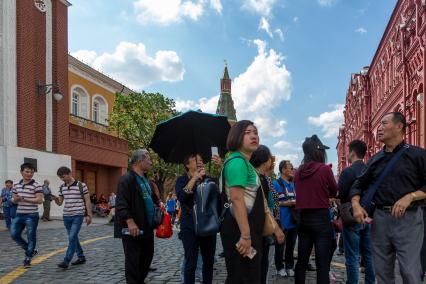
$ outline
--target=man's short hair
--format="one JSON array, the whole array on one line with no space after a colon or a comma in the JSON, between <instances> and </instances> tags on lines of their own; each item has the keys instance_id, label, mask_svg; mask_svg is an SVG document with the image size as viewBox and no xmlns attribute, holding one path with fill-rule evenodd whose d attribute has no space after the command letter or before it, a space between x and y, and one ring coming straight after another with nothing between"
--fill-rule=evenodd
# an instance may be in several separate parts
<instances>
[{"instance_id":1,"label":"man's short hair","mask_svg":"<svg viewBox=\"0 0 426 284\"><path fill-rule=\"evenodd\" d=\"M353 140L353 141L349 143L348 148L349 148L349 152L354 151L357 157L362 159L364 158L367 151L367 147L366 143L360 140Z\"/></svg>"},{"instance_id":2,"label":"man's short hair","mask_svg":"<svg viewBox=\"0 0 426 284\"><path fill-rule=\"evenodd\" d=\"M241 120L232 126L229 132L226 143L228 151L232 151L232 152L240 150L240 149L243 145L243 143L245 132L248 127L248 126L252 125L255 127L253 122L248 120Z\"/></svg>"},{"instance_id":3,"label":"man's short hair","mask_svg":"<svg viewBox=\"0 0 426 284\"><path fill-rule=\"evenodd\" d=\"M20 166L21 172L25 170L26 169L32 170L35 171L35 166L33 164L29 163L24 163Z\"/></svg>"},{"instance_id":4,"label":"man's short hair","mask_svg":"<svg viewBox=\"0 0 426 284\"><path fill-rule=\"evenodd\" d=\"M60 167L57 171L57 176L69 175L71 173L71 169L67 167L63 166L64 167Z\"/></svg>"},{"instance_id":5,"label":"man's short hair","mask_svg":"<svg viewBox=\"0 0 426 284\"><path fill-rule=\"evenodd\" d=\"M391 112L387 114L392 114L392 121L395 123L401 123L403 126L402 130L404 134L405 133L406 133L407 124L405 116L400 112Z\"/></svg>"},{"instance_id":6,"label":"man's short hair","mask_svg":"<svg viewBox=\"0 0 426 284\"><path fill-rule=\"evenodd\" d=\"M147 159L145 158L149 155L149 151L146 149L138 149L133 152L130 160L130 164L133 165L142 160Z\"/></svg>"},{"instance_id":7,"label":"man's short hair","mask_svg":"<svg viewBox=\"0 0 426 284\"><path fill-rule=\"evenodd\" d=\"M279 171L281 175L283 169L285 169L290 162L289 160L282 160L279 164Z\"/></svg>"},{"instance_id":8,"label":"man's short hair","mask_svg":"<svg viewBox=\"0 0 426 284\"><path fill-rule=\"evenodd\" d=\"M13 184L13 181L11 180L7 180L6 179L5 184L9 184L7 183L12 184Z\"/></svg>"}]
</instances>

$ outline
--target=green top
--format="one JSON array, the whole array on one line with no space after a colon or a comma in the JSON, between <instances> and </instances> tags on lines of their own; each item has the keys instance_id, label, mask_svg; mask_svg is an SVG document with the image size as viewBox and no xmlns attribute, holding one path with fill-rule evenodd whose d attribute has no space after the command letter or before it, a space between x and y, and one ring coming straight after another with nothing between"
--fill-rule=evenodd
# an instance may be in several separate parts
<instances>
[{"instance_id":1,"label":"green top","mask_svg":"<svg viewBox=\"0 0 426 284\"><path fill-rule=\"evenodd\" d=\"M233 152L229 155L228 159L239 156L243 159L238 158L228 162L225 166L224 170L225 180L225 185L226 193L229 200L230 196L230 187L239 187L244 188L244 197L247 209L250 211L253 206L256 196L258 190L260 185L260 181L255 169L244 157L240 152Z\"/></svg>"}]
</instances>

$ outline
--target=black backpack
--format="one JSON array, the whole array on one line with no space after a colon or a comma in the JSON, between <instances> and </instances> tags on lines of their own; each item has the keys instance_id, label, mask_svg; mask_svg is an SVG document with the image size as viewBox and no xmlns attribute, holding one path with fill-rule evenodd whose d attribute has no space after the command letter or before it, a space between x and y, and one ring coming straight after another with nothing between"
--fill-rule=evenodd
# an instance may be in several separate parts
<instances>
[{"instance_id":1,"label":"black backpack","mask_svg":"<svg viewBox=\"0 0 426 284\"><path fill-rule=\"evenodd\" d=\"M195 232L197 236L207 236L216 235L219 231L220 227L221 203L220 195L218 186L215 181L210 178L206 178L203 182L198 185L194 193L194 201L193 212L194 224Z\"/></svg>"}]
</instances>

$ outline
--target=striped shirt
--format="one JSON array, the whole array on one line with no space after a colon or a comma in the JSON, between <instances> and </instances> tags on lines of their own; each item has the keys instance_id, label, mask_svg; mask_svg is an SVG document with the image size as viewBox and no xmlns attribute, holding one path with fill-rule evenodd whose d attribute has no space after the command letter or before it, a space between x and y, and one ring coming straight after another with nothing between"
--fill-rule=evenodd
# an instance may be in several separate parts
<instances>
[{"instance_id":1,"label":"striped shirt","mask_svg":"<svg viewBox=\"0 0 426 284\"><path fill-rule=\"evenodd\" d=\"M63 216L68 216L85 215L85 204L78 185L79 182L76 179L71 185L63 184L60 188L59 192L59 196L63 196L64 200ZM83 187L83 195L89 194L88 188L85 183L81 183Z\"/></svg>"},{"instance_id":2,"label":"striped shirt","mask_svg":"<svg viewBox=\"0 0 426 284\"><path fill-rule=\"evenodd\" d=\"M43 194L43 190L41 185L36 182L35 180L31 180L30 182L25 184L22 179L21 181L15 184L14 185L12 191L15 194L19 195L19 196L24 198L24 201L19 201L18 204L17 210L17 214L25 214L38 213L38 204L30 203L26 201L25 200L25 199L30 198L36 198L36 194L39 193Z\"/></svg>"}]
</instances>

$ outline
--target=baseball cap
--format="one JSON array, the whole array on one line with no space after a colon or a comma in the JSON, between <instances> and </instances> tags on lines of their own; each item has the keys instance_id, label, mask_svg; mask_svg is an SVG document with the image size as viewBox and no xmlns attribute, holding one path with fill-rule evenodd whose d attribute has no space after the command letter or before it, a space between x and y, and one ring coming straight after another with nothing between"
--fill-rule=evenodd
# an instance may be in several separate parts
<instances>
[{"instance_id":1,"label":"baseball cap","mask_svg":"<svg viewBox=\"0 0 426 284\"><path fill-rule=\"evenodd\" d=\"M326 150L331 148L325 145L324 145L318 137L317 135L313 135L310 137L306 137L305 140L302 145L303 150L306 154L306 152L310 152L316 150Z\"/></svg>"}]
</instances>

